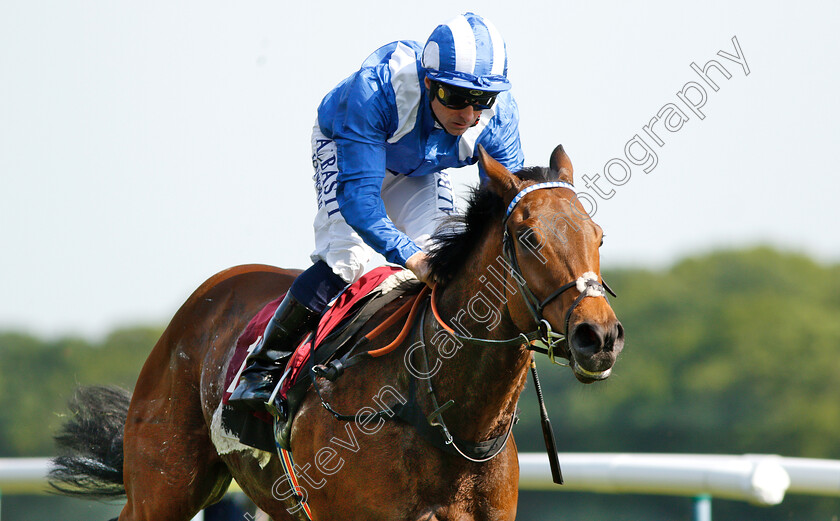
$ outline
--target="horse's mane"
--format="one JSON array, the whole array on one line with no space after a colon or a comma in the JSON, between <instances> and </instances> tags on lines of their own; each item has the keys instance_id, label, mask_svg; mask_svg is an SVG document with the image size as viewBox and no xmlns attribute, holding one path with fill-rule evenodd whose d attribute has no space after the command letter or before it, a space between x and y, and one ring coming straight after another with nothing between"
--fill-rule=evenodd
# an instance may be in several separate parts
<instances>
[{"instance_id":1,"label":"horse's mane","mask_svg":"<svg viewBox=\"0 0 840 521\"><path fill-rule=\"evenodd\" d=\"M504 203L501 197L490 190L487 186L472 188L466 211L462 214L448 217L432 237L432 245L429 255L429 261L432 275L437 281L449 282L468 256L479 244L491 224L502 219L504 208ZM523 181L541 182L558 180L559 172L543 167L528 167L514 174Z\"/></svg>"}]
</instances>

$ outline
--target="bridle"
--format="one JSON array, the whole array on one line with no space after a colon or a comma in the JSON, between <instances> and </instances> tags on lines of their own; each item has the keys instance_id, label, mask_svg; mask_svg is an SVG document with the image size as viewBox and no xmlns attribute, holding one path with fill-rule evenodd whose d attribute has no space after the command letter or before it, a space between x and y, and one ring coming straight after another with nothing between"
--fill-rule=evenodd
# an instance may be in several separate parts
<instances>
[{"instance_id":1,"label":"bridle","mask_svg":"<svg viewBox=\"0 0 840 521\"><path fill-rule=\"evenodd\" d=\"M569 324L573 312L583 299L587 297L606 297L606 291L615 297L615 293L604 283L598 281L598 275L591 271L586 272L577 279L558 288L542 301L538 299L528 285L519 265L516 253L514 235L508 232L508 223L515 208L525 195L539 189L564 188L574 191L573 185L562 181L555 181L531 185L520 191L513 199L507 208L503 223L504 230L503 239L503 258L511 266L514 280L518 288L522 292L526 306L540 333L540 339L545 345L546 353L552 362L556 363L554 352L554 348L557 343L568 338ZM562 333L553 332L550 323L544 318L542 313L546 306L556 298L572 288L576 288L580 293L567 310L564 319L564 329Z\"/></svg>"},{"instance_id":2,"label":"bridle","mask_svg":"<svg viewBox=\"0 0 840 521\"><path fill-rule=\"evenodd\" d=\"M567 339L570 319L573 312L585 297L602 297L606 299L606 292L616 296L606 283L598 280L598 275L590 271L585 273L573 281L559 287L543 300L539 299L529 287L519 265L515 249L516 237L508 231L508 223L517 204L528 194L536 190L558 188L565 188L574 191L573 185L562 181L553 181L534 184L522 189L512 200L506 210L503 222L504 231L503 236L502 255L510 270L517 287L523 296L523 300L536 326L536 330L526 334L522 333L517 337L504 340L483 339L457 333L442 320L435 305L435 290L432 295L432 310L439 324L461 341L476 345L493 346L511 346L527 344L530 349L547 355L554 364L565 365L565 363L556 361L555 349L560 342ZM580 293L565 313L564 322L564 329L562 333L555 332L542 313L546 306L571 288L576 288ZM503 285L507 292L507 284Z\"/></svg>"},{"instance_id":3,"label":"bridle","mask_svg":"<svg viewBox=\"0 0 840 521\"><path fill-rule=\"evenodd\" d=\"M503 259L507 264L532 318L537 327L535 331L505 340L484 339L458 333L443 321L436 307L437 284L433 289L429 301L432 312L438 324L459 341L473 345L489 347L527 346L530 350L546 354L554 364L569 365L555 360L555 346L567 338L570 318L575 309L585 297L606 297L605 291L615 296L611 289L591 271L554 290L546 299L539 300L529 287L522 273L517 259L514 236L508 232L508 222L514 209L524 196L536 190L555 188L574 189L571 184L559 181L534 184L520 191L509 204L503 222ZM316 375L334 380L343 373L344 369L362 360L389 352L402 343L414 319L419 303L425 299L426 287L412 302L408 302L374 331L388 327L408 310L409 303L412 309L400 335L386 348L349 356L353 349L341 359L330 362L329 366L320 365L311 367L313 385L323 406L338 420L345 421L367 422L374 418L397 417L411 425L434 446L476 463L489 461L506 448L516 416L512 414L508 427L503 434L479 443L457 440L449 431L441 415L455 402L451 399L442 405L438 403L430 378L421 379L432 404L433 413L423 414L416 399L416 377L413 373L409 383L409 398L406 402L365 415L360 420L358 416L341 414L336 411L324 399L317 384ZM554 483L562 484L563 480L552 430L545 406L534 359L532 354L530 365L539 404L544 438ZM541 313L549 303L573 287L580 293L566 312L563 333L555 333ZM420 316L419 329L423 370L429 374L429 362L424 334L426 310L416 313Z\"/></svg>"},{"instance_id":4,"label":"bridle","mask_svg":"<svg viewBox=\"0 0 840 521\"><path fill-rule=\"evenodd\" d=\"M546 354L553 364L569 365L556 360L555 349L559 343L567 339L570 319L575 309L585 297L606 297L606 292L616 296L605 283L598 281L598 276L593 272L586 272L575 280L559 287L543 300L539 299L528 286L518 262L515 248L516 239L508 230L508 223L514 209L524 196L535 190L557 188L575 189L571 184L560 181L533 184L518 192L507 208L503 222L503 260L509 265L511 274L522 296L530 315L537 327L535 331L505 340L492 340L458 334L444 322L437 310L435 297L437 286L433 289L430 300L432 311L439 325L460 341L469 344L488 347L525 346L530 350ZM451 446L462 456L472 461L489 461L503 450L516 416L511 417L507 433L487 441L497 445L494 451L480 460L467 456L455 443L444 422L441 413L455 402L451 400L440 407L436 401L430 379L425 380L435 410L427 419L430 425L438 427L446 440L446 445ZM545 406L534 359L532 354L530 365L540 409L541 422L553 481L558 484L564 484L554 436ZM553 332L549 322L543 317L542 312L549 303L574 287L580 292L565 314L563 333ZM423 339L421 352L428 363ZM421 340L424 328L421 321ZM507 283L503 284L507 294Z\"/></svg>"}]
</instances>

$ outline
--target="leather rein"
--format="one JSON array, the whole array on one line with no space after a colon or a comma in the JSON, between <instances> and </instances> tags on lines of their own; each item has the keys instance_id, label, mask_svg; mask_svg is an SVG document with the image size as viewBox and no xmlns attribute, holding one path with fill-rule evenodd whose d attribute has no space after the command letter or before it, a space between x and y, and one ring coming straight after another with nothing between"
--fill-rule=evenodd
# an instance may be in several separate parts
<instances>
[{"instance_id":1,"label":"leather rein","mask_svg":"<svg viewBox=\"0 0 840 521\"><path fill-rule=\"evenodd\" d=\"M484 462L494 458L505 448L513 426L517 419L514 413L504 434L479 443L475 443L457 439L450 433L443 420L442 413L454 404L453 399L439 406L429 378L424 378L426 394L430 397L434 409L431 414L423 415L416 400L416 377L412 374L407 402L360 417L342 414L334 410L321 394L315 377L320 376L333 381L349 367L363 360L388 354L404 341L419 315L420 335L423 347L420 351L424 368L428 373L428 355L424 336L426 309L419 310L428 293L427 286L415 298L411 299L385 321L362 339L362 344L367 343L406 314L409 315L402 330L395 340L382 348L352 355L353 349L341 359L312 368L312 381L323 406L339 421L368 421L373 418L391 418L396 416L414 426L422 436L435 446L446 452L454 453L474 462ZM530 350L544 354L555 364L568 365L556 361L555 347L567 338L570 319L575 308L586 297L606 297L605 291L615 296L614 292L592 272L587 272L573 281L559 287L543 300L539 299L528 286L517 260L514 236L508 232L508 223L514 209L524 196L536 190L556 188L575 189L571 184L559 181L534 184L520 191L513 199L507 208L503 223L503 258L508 265L517 287L537 328L529 333L520 333L517 337L501 340L487 339L460 334L444 322L437 308L437 284L432 290L429 300L429 306L437 323L452 336L462 342L481 347L513 347L526 346ZM559 484L563 482L552 431L545 407L534 359L532 354L531 367L539 402L544 434L554 481ZM542 313L548 303L575 287L580 293L565 313L563 333L554 332Z\"/></svg>"},{"instance_id":2,"label":"leather rein","mask_svg":"<svg viewBox=\"0 0 840 521\"><path fill-rule=\"evenodd\" d=\"M535 184L525 188L518 193L507 207L503 223L504 230L502 256L508 266L518 289L522 293L525 304L537 328L529 333L521 333L517 337L501 340L486 339L459 334L444 322L437 310L435 294L438 286L433 289L431 300L432 311L438 324L459 340L472 345L490 347L513 347L527 345L529 349L547 355L553 364L568 365L556 361L555 348L558 344L567 338L570 319L574 310L585 297L605 297L608 291L615 298L615 294L604 281L599 281L595 273L587 272L575 280L559 287L543 300L539 299L529 287L519 265L516 253L514 235L508 232L508 224L513 211L524 196L536 190L556 188L565 188L574 191L573 185L562 181L554 181ZM563 333L554 332L550 324L543 316L542 312L549 303L572 288L576 288L580 293L565 313ZM506 292L509 285L503 284Z\"/></svg>"}]
</instances>

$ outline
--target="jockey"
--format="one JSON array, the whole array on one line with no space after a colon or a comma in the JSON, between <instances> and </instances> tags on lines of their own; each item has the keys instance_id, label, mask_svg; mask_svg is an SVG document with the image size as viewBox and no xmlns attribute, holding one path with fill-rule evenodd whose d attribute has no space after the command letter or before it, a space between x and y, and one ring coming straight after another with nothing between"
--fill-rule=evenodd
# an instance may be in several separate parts
<instances>
[{"instance_id":1,"label":"jockey","mask_svg":"<svg viewBox=\"0 0 840 521\"><path fill-rule=\"evenodd\" d=\"M258 347L250 354L238 385L228 402L235 407L263 410L292 351L318 320L325 307L347 284L355 282L366 270L375 251L388 261L407 267L424 283L431 284L426 252L440 219L456 210L447 169L476 164L478 144L512 172L522 168L524 160L519 138L517 105L508 90L506 46L495 26L476 14L466 13L437 26L424 46L414 41L399 41L383 46L367 58L359 69L326 95L319 107L312 135L312 153L318 208L314 223L316 247L311 256L314 265L297 277L269 323Z\"/></svg>"}]
</instances>

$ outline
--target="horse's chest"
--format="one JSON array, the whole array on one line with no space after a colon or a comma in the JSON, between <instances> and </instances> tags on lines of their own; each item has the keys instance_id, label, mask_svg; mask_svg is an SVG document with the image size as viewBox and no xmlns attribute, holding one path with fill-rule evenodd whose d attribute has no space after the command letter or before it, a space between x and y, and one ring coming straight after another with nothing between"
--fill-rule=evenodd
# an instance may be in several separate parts
<instances>
[{"instance_id":1,"label":"horse's chest","mask_svg":"<svg viewBox=\"0 0 840 521\"><path fill-rule=\"evenodd\" d=\"M441 521L488 521L513 520L515 516L517 494L515 482L511 488L508 478L490 470L494 466L492 462L484 465L487 469L488 473L465 473L457 477L447 476L443 468L437 473L426 474L430 476L437 476L437 479L430 479L420 486L417 495L421 500L421 511L416 520Z\"/></svg>"},{"instance_id":2,"label":"horse's chest","mask_svg":"<svg viewBox=\"0 0 840 521\"><path fill-rule=\"evenodd\" d=\"M502 511L494 509L479 508L477 512L474 505L456 505L458 504L432 508L422 513L414 518L415 521L491 521L513 520L515 517L515 508Z\"/></svg>"}]
</instances>

